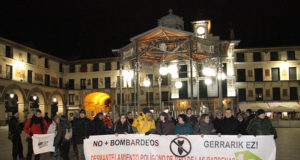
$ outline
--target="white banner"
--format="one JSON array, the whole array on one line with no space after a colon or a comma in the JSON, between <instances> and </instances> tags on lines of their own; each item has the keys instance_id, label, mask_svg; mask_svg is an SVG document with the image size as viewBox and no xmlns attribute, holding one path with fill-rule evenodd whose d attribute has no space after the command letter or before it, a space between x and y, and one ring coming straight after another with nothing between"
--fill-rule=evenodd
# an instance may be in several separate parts
<instances>
[{"instance_id":1,"label":"white banner","mask_svg":"<svg viewBox=\"0 0 300 160\"><path fill-rule=\"evenodd\" d=\"M84 153L87 160L182 160L256 160L276 160L276 145L273 136L243 136L238 139L236 135L232 136L223 136L219 137L215 135L205 136L202 139L199 135L179 136L181 137L171 136L149 135L150 136L130 134L132 135L120 135L117 137L114 135L92 136L88 139L84 139Z\"/></svg>"},{"instance_id":2,"label":"white banner","mask_svg":"<svg viewBox=\"0 0 300 160\"><path fill-rule=\"evenodd\" d=\"M53 152L55 151L55 147L53 146L55 135L56 134L34 134L32 137L33 148L34 154L39 154L49 152Z\"/></svg>"}]
</instances>

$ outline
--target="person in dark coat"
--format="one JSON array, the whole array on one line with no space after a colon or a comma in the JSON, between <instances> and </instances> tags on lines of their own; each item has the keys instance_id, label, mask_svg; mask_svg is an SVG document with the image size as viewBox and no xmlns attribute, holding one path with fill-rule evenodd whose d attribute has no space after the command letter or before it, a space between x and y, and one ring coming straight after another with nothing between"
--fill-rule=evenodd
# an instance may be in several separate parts
<instances>
[{"instance_id":1,"label":"person in dark coat","mask_svg":"<svg viewBox=\"0 0 300 160\"><path fill-rule=\"evenodd\" d=\"M193 129L190 123L187 122L187 116L183 114L179 114L181 115L178 115L178 123L176 125L175 129L175 133L177 136L184 135L192 135L193 133Z\"/></svg>"},{"instance_id":2,"label":"person in dark coat","mask_svg":"<svg viewBox=\"0 0 300 160\"><path fill-rule=\"evenodd\" d=\"M52 122L52 121L48 116L48 112L46 112L44 118L46 121L48 125L49 127L50 125Z\"/></svg>"},{"instance_id":3,"label":"person in dark coat","mask_svg":"<svg viewBox=\"0 0 300 160\"><path fill-rule=\"evenodd\" d=\"M100 113L97 113L92 122L92 133L90 134L95 135L104 135L106 134L105 127L106 127L104 119L104 114L102 112L98 112Z\"/></svg>"},{"instance_id":4,"label":"person in dark coat","mask_svg":"<svg viewBox=\"0 0 300 160\"><path fill-rule=\"evenodd\" d=\"M113 131L116 136L118 136L118 134L128 134L133 133L131 125L127 120L125 115L123 113L120 117L120 118L115 124L113 127Z\"/></svg>"},{"instance_id":5,"label":"person in dark coat","mask_svg":"<svg viewBox=\"0 0 300 160\"><path fill-rule=\"evenodd\" d=\"M217 112L216 115L216 117L213 122L214 126L214 128L215 128L217 133L220 133L221 132L221 128L223 117L222 113L221 112Z\"/></svg>"},{"instance_id":6,"label":"person in dark coat","mask_svg":"<svg viewBox=\"0 0 300 160\"><path fill-rule=\"evenodd\" d=\"M84 159L83 148L83 141L84 139L89 137L91 133L91 123L90 119L86 118L86 114L85 110L81 109L79 113L79 118L75 119L74 119L72 127L73 134L73 138L75 138L75 142L77 147L77 155L76 155L78 159ZM76 154L76 151L75 152Z\"/></svg>"},{"instance_id":7,"label":"person in dark coat","mask_svg":"<svg viewBox=\"0 0 300 160\"><path fill-rule=\"evenodd\" d=\"M159 119L156 124L156 129L155 133L161 135L173 135L174 133L175 126L173 122L168 119L168 114L164 112L160 113Z\"/></svg>"},{"instance_id":8,"label":"person in dark coat","mask_svg":"<svg viewBox=\"0 0 300 160\"><path fill-rule=\"evenodd\" d=\"M208 114L205 114L201 115L201 118L199 124L200 124L199 127L199 133L203 139L204 135L211 135L216 133L216 131L213 124L210 119L210 116Z\"/></svg>"},{"instance_id":9,"label":"person in dark coat","mask_svg":"<svg viewBox=\"0 0 300 160\"><path fill-rule=\"evenodd\" d=\"M253 136L260 135L274 135L274 139L278 138L277 137L277 133L276 130L272 125L271 121L265 115L265 111L263 109L259 109L257 112L257 117L251 120L246 130L249 135L255 135Z\"/></svg>"},{"instance_id":10,"label":"person in dark coat","mask_svg":"<svg viewBox=\"0 0 300 160\"><path fill-rule=\"evenodd\" d=\"M174 118L171 111L169 112L168 113L168 120L174 123L175 126L177 123L176 119Z\"/></svg>"},{"instance_id":11,"label":"person in dark coat","mask_svg":"<svg viewBox=\"0 0 300 160\"><path fill-rule=\"evenodd\" d=\"M19 159L22 160L24 159L23 153L23 149L21 137L22 129L20 124L18 120L19 120L19 115L18 111L13 111L12 113L13 115L9 122L9 133L13 146L12 148L12 152L13 160L17 160L17 156L19 156Z\"/></svg>"},{"instance_id":12,"label":"person in dark coat","mask_svg":"<svg viewBox=\"0 0 300 160\"><path fill-rule=\"evenodd\" d=\"M42 118L42 115L41 110L37 109L32 117L28 119L23 129L25 133L27 133L29 137L27 138L28 146L27 156L26 158L27 160L31 160L31 159L33 152L32 138L33 134L46 134L48 129L48 125L46 121ZM40 159L40 155L38 154L35 155L35 160L39 160Z\"/></svg>"},{"instance_id":13,"label":"person in dark coat","mask_svg":"<svg viewBox=\"0 0 300 160\"><path fill-rule=\"evenodd\" d=\"M245 120L245 124L246 128L247 128L250 122L254 117L255 119L255 114L252 113L254 112L250 109L247 109L245 114L246 116L244 120Z\"/></svg>"},{"instance_id":14,"label":"person in dark coat","mask_svg":"<svg viewBox=\"0 0 300 160\"><path fill-rule=\"evenodd\" d=\"M225 113L225 117L223 119L221 123L221 129L217 132L218 134L218 136L225 135L238 135L239 138L241 135L240 129L239 128L239 124L238 120L234 118L232 114L232 110L229 108L227 109L226 109Z\"/></svg>"},{"instance_id":15,"label":"person in dark coat","mask_svg":"<svg viewBox=\"0 0 300 160\"><path fill-rule=\"evenodd\" d=\"M130 124L131 125L132 124L134 120L132 112L128 112L127 115L127 120Z\"/></svg>"},{"instance_id":16,"label":"person in dark coat","mask_svg":"<svg viewBox=\"0 0 300 160\"><path fill-rule=\"evenodd\" d=\"M237 118L239 122L239 127L241 134L246 135L247 134L246 131L246 126L247 128L246 124L246 120L245 122L243 113L239 113L237 116Z\"/></svg>"},{"instance_id":17,"label":"person in dark coat","mask_svg":"<svg viewBox=\"0 0 300 160\"><path fill-rule=\"evenodd\" d=\"M197 123L198 125L197 121L197 117L196 116L192 114L192 109L191 108L187 108L186 113L187 118L187 122L190 123L194 131L193 132L198 129Z\"/></svg>"}]
</instances>

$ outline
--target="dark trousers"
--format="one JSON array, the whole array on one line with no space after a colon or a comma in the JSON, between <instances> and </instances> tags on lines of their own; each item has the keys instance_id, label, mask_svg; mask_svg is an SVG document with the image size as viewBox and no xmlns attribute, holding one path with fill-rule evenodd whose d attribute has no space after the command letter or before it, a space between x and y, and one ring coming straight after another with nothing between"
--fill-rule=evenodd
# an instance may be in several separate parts
<instances>
[{"instance_id":1,"label":"dark trousers","mask_svg":"<svg viewBox=\"0 0 300 160\"><path fill-rule=\"evenodd\" d=\"M61 148L61 156L62 156L64 160L69 160L69 155L68 157L70 146L70 141L64 141L63 143L62 141Z\"/></svg>"},{"instance_id":2,"label":"dark trousers","mask_svg":"<svg viewBox=\"0 0 300 160\"><path fill-rule=\"evenodd\" d=\"M13 136L12 142L13 144L12 152L13 160L17 160L17 156L19 156L19 159L23 159L24 158L23 153L23 148L21 139L20 135L17 135Z\"/></svg>"},{"instance_id":3,"label":"dark trousers","mask_svg":"<svg viewBox=\"0 0 300 160\"><path fill-rule=\"evenodd\" d=\"M73 136L71 139L72 143L73 152L77 155L78 153L77 147L76 140Z\"/></svg>"},{"instance_id":4,"label":"dark trousers","mask_svg":"<svg viewBox=\"0 0 300 160\"><path fill-rule=\"evenodd\" d=\"M31 138L27 138L28 146L28 150L26 160L31 160L33 152L32 138L31 140ZM35 156L35 160L39 160L40 159L40 155L38 154L36 155Z\"/></svg>"}]
</instances>

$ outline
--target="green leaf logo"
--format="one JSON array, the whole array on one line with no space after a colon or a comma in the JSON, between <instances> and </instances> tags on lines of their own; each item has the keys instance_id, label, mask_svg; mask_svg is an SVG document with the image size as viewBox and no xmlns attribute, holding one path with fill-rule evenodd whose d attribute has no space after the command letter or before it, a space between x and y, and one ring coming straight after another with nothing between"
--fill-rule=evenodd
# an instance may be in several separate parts
<instances>
[{"instance_id":1,"label":"green leaf logo","mask_svg":"<svg viewBox=\"0 0 300 160\"><path fill-rule=\"evenodd\" d=\"M236 152L235 155L236 160L262 160L262 159L253 153L247 150L247 151L240 152Z\"/></svg>"}]
</instances>

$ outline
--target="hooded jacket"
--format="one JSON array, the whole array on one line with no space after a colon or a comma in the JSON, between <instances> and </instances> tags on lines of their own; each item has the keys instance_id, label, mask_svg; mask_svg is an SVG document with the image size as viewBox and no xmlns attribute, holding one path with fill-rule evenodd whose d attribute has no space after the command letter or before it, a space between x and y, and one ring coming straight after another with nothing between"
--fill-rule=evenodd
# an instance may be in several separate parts
<instances>
[{"instance_id":1,"label":"hooded jacket","mask_svg":"<svg viewBox=\"0 0 300 160\"><path fill-rule=\"evenodd\" d=\"M139 113L141 114L136 118L135 118L133 123L132 126L133 127L135 127L139 133L144 134L150 131L151 130L155 130L156 126L155 128L155 121L153 120L151 116L147 116L143 113Z\"/></svg>"},{"instance_id":2,"label":"hooded jacket","mask_svg":"<svg viewBox=\"0 0 300 160\"><path fill-rule=\"evenodd\" d=\"M15 116L12 116L12 117L9 122L9 132L14 136L20 136L20 135L22 131L22 129L18 120Z\"/></svg>"},{"instance_id":3,"label":"hooded jacket","mask_svg":"<svg viewBox=\"0 0 300 160\"><path fill-rule=\"evenodd\" d=\"M47 120L45 120L41 117L39 118L34 115L33 114L32 118L29 118L26 123L23 130L25 130L23 131L29 135L29 138L32 138L32 135L35 134L46 134L48 129L48 125L46 121Z\"/></svg>"}]
</instances>

